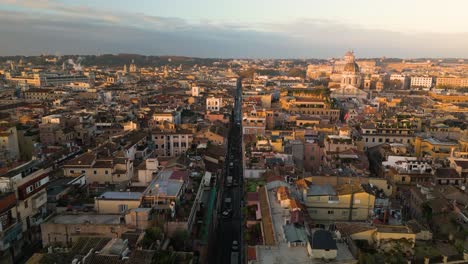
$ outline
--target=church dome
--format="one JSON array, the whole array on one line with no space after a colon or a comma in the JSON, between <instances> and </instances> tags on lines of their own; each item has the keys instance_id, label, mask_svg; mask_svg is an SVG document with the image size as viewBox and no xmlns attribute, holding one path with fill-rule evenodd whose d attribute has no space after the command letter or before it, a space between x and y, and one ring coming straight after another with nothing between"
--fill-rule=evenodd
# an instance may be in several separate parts
<instances>
[{"instance_id":1,"label":"church dome","mask_svg":"<svg viewBox=\"0 0 468 264\"><path fill-rule=\"evenodd\" d=\"M346 63L343 69L344 72L346 72L359 73L360 70L358 65L356 64L358 63L352 62L348 62L350 63Z\"/></svg>"}]
</instances>

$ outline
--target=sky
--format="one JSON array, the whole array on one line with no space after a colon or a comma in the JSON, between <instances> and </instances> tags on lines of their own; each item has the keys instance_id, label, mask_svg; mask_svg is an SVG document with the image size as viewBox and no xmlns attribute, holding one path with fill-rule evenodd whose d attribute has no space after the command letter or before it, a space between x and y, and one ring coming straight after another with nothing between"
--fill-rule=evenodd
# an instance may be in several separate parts
<instances>
[{"instance_id":1,"label":"sky","mask_svg":"<svg viewBox=\"0 0 468 264\"><path fill-rule=\"evenodd\" d=\"M321 58L340 57L348 50L354 50L358 57L395 57L406 58L429 57L457 57L468 58L468 21L465 17L468 0L391 0L239 0L235 1L219 0L25 0L0 0L0 55L79 54L134 53L148 55L170 55L229 58Z\"/></svg>"}]
</instances>

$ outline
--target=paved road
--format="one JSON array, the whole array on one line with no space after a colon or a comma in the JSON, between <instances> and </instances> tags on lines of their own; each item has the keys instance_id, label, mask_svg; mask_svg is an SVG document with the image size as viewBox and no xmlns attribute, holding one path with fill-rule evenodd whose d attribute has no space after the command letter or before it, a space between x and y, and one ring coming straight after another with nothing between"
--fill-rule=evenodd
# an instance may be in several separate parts
<instances>
[{"instance_id":1,"label":"paved road","mask_svg":"<svg viewBox=\"0 0 468 264\"><path fill-rule=\"evenodd\" d=\"M242 139L240 123L241 117L241 84L238 80L237 92L233 114L231 121L231 127L228 138L228 147L224 173L218 181L219 185L218 192L218 206L214 212L217 216L216 224L211 232L209 250L209 263L217 264L220 263L233 264L241 263L243 248L239 247L239 259L233 263L231 262L232 245L233 241L237 241L242 246L242 214L241 209L243 201L243 191L242 144L241 146ZM222 217L222 212L227 209L228 205L224 202L226 198L231 198L232 203L230 207L232 211L231 217ZM233 185L228 187L227 180L228 175L233 176Z\"/></svg>"}]
</instances>

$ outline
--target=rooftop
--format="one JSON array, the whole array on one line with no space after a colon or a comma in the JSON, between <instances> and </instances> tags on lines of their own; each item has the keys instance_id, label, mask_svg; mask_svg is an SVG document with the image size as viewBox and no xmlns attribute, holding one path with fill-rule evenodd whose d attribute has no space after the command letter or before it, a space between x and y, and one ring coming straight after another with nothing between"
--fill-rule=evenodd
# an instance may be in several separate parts
<instances>
[{"instance_id":1,"label":"rooftop","mask_svg":"<svg viewBox=\"0 0 468 264\"><path fill-rule=\"evenodd\" d=\"M376 228L372 226L367 223L351 222L337 222L335 224L340 233L344 236L346 236L375 229Z\"/></svg>"},{"instance_id":2,"label":"rooftop","mask_svg":"<svg viewBox=\"0 0 468 264\"><path fill-rule=\"evenodd\" d=\"M283 230L287 241L290 242L296 242L303 243L307 242L307 235L305 231L305 228L297 225L292 224L288 224L283 226Z\"/></svg>"},{"instance_id":3,"label":"rooftop","mask_svg":"<svg viewBox=\"0 0 468 264\"><path fill-rule=\"evenodd\" d=\"M58 215L50 219L47 223L58 224L72 225L73 224L92 224L113 225L117 225L121 223L120 215L98 214L61 214L63 215Z\"/></svg>"},{"instance_id":4,"label":"rooftop","mask_svg":"<svg viewBox=\"0 0 468 264\"><path fill-rule=\"evenodd\" d=\"M67 162L64 166L92 166L92 165L96 158L96 156L94 153L90 152L86 153L85 153Z\"/></svg>"},{"instance_id":5,"label":"rooftop","mask_svg":"<svg viewBox=\"0 0 468 264\"><path fill-rule=\"evenodd\" d=\"M401 226L383 225L379 225L375 227L377 227L377 231L381 233L407 233L409 234L414 233L406 226Z\"/></svg>"},{"instance_id":6,"label":"rooftop","mask_svg":"<svg viewBox=\"0 0 468 264\"><path fill-rule=\"evenodd\" d=\"M333 239L332 234L328 231L319 229L314 231L311 238L309 238L309 242L310 242L312 249L316 249L333 250L333 249L337 250L337 244L335 240Z\"/></svg>"},{"instance_id":7,"label":"rooftop","mask_svg":"<svg viewBox=\"0 0 468 264\"><path fill-rule=\"evenodd\" d=\"M307 191L307 195L310 196L315 196L332 195L336 195L337 193L333 187L329 184L325 184L323 185L311 185Z\"/></svg>"},{"instance_id":8,"label":"rooftop","mask_svg":"<svg viewBox=\"0 0 468 264\"><path fill-rule=\"evenodd\" d=\"M175 197L180 191L183 185L183 181L174 180L170 180L166 178L160 178L158 177L151 182L148 187L144 192L143 195L148 196L154 196L165 197L163 196Z\"/></svg>"},{"instance_id":9,"label":"rooftop","mask_svg":"<svg viewBox=\"0 0 468 264\"><path fill-rule=\"evenodd\" d=\"M5 174L1 175L0 176L1 177L6 177L10 178L15 176L21 173L21 174L38 170L41 164L42 163L38 160L31 160L30 162L24 163L6 172Z\"/></svg>"},{"instance_id":10,"label":"rooftop","mask_svg":"<svg viewBox=\"0 0 468 264\"><path fill-rule=\"evenodd\" d=\"M140 192L105 192L96 199L109 200L140 200L142 193Z\"/></svg>"}]
</instances>

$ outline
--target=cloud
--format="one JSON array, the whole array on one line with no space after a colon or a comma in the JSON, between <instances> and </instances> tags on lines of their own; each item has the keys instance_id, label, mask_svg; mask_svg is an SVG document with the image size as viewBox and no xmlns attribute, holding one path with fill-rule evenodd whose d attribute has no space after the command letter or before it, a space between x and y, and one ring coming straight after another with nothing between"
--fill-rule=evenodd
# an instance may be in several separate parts
<instances>
[{"instance_id":1,"label":"cloud","mask_svg":"<svg viewBox=\"0 0 468 264\"><path fill-rule=\"evenodd\" d=\"M346 49L354 49L359 57L468 57L468 34L406 33L377 29L371 29L349 24L345 25L332 20L301 19L284 23L260 23L256 24L222 23L210 21L189 22L181 18L152 16L136 13L102 11L83 6L74 6L51 0L28 0L24 1L0 0L0 4L5 4L13 8L0 10L0 55L36 55L41 53L84 54L123 53L136 53L158 55L179 55L203 57L301 58L323 58L340 56Z\"/></svg>"}]
</instances>

